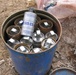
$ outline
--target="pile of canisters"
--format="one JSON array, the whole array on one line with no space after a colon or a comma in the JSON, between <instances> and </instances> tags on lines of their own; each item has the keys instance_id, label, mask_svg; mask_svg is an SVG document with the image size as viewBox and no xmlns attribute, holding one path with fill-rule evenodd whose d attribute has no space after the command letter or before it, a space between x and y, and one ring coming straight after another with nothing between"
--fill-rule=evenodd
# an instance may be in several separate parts
<instances>
[{"instance_id":1,"label":"pile of canisters","mask_svg":"<svg viewBox=\"0 0 76 75\"><path fill-rule=\"evenodd\" d=\"M20 17L16 19L15 18L14 25L10 25L6 30L6 32L8 36L9 39L7 41L8 45L13 48L15 49L13 50L15 50L22 53L38 53L53 47L58 39L58 36L56 32L55 33L53 26L54 28L54 26L53 22L47 19L41 19L37 14L32 11L34 10L30 10L26 12L25 11L24 17Z\"/></svg>"}]
</instances>

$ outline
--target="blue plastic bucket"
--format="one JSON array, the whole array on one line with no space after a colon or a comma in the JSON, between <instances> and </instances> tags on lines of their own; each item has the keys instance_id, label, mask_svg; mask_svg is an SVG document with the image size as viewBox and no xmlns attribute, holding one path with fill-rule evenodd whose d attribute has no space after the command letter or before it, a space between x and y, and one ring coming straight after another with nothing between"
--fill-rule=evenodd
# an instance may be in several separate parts
<instances>
[{"instance_id":1,"label":"blue plastic bucket","mask_svg":"<svg viewBox=\"0 0 76 75\"><path fill-rule=\"evenodd\" d=\"M62 28L59 21L52 15L46 12L39 10L35 10L35 11L39 17L40 16L42 19L46 19L45 18L53 21L54 25L55 31L58 35L59 36L58 40L54 46L52 48L45 51L43 51L39 53L24 54L16 51L12 48L6 43L6 40L8 40L8 37L5 31L6 31L6 28L11 25L13 25L14 20L19 17L22 17L27 10L22 10L24 11L20 11L13 14L6 19L3 24L1 30L1 36L3 40L4 43L8 49L10 55L13 61L15 68L20 75L45 75L50 69L52 63L52 59L53 59L56 48L59 41L61 37L62 32Z\"/></svg>"},{"instance_id":2,"label":"blue plastic bucket","mask_svg":"<svg viewBox=\"0 0 76 75\"><path fill-rule=\"evenodd\" d=\"M76 72L74 70L67 68L62 68L58 69L49 74L50 75L76 75Z\"/></svg>"}]
</instances>

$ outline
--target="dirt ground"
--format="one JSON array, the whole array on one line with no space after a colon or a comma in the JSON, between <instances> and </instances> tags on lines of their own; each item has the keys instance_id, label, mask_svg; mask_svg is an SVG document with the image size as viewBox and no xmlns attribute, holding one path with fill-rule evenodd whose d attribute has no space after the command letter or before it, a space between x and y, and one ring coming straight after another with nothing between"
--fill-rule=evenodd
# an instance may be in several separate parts
<instances>
[{"instance_id":1,"label":"dirt ground","mask_svg":"<svg viewBox=\"0 0 76 75\"><path fill-rule=\"evenodd\" d=\"M72 17L74 18L67 18L65 19L61 22L63 31L62 33L62 37L59 43L55 53L55 56L54 56L52 65L51 70L52 71L58 68L65 67L70 68L76 71L76 52L75 54L76 48L76 17ZM25 1L27 0L0 0L0 29L3 22L8 16L17 11L21 10L26 9L26 3ZM9 54L3 43L2 38L1 40L1 35L0 37L0 75L18 75L18 73L16 72L11 59L9 56Z\"/></svg>"}]
</instances>

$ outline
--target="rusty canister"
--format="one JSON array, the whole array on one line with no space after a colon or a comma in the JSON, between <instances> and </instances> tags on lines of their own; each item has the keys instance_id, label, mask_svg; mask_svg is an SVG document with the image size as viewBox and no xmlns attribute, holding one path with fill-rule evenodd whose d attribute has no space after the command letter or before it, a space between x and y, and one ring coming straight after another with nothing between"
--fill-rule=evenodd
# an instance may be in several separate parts
<instances>
[{"instance_id":1,"label":"rusty canister","mask_svg":"<svg viewBox=\"0 0 76 75\"><path fill-rule=\"evenodd\" d=\"M23 17L21 17L16 19L15 18L14 25L19 25L21 28L23 24Z\"/></svg>"},{"instance_id":2,"label":"rusty canister","mask_svg":"<svg viewBox=\"0 0 76 75\"><path fill-rule=\"evenodd\" d=\"M14 26L16 25L13 25L9 26L6 30L6 32L9 38L13 38L18 40L19 39L21 38L21 30L19 26L18 25Z\"/></svg>"},{"instance_id":3,"label":"rusty canister","mask_svg":"<svg viewBox=\"0 0 76 75\"><path fill-rule=\"evenodd\" d=\"M45 34L51 30L53 26L53 22L50 20L48 20L44 19L46 20L41 20L39 23L39 27L42 33L43 32Z\"/></svg>"}]
</instances>

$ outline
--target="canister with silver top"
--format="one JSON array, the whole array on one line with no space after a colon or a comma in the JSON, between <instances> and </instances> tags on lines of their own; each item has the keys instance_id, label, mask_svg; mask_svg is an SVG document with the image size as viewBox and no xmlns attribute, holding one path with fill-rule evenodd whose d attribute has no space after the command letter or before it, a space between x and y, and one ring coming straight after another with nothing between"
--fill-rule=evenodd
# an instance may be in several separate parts
<instances>
[{"instance_id":1,"label":"canister with silver top","mask_svg":"<svg viewBox=\"0 0 76 75\"><path fill-rule=\"evenodd\" d=\"M50 32L46 33L45 38L48 38L49 37L55 41L57 41L58 37L58 36L52 29Z\"/></svg>"},{"instance_id":2,"label":"canister with silver top","mask_svg":"<svg viewBox=\"0 0 76 75\"><path fill-rule=\"evenodd\" d=\"M38 29L33 35L32 38L34 41L34 47L41 47L41 43L44 38L44 34Z\"/></svg>"},{"instance_id":3,"label":"canister with silver top","mask_svg":"<svg viewBox=\"0 0 76 75\"><path fill-rule=\"evenodd\" d=\"M31 37L25 36L21 38L20 43L25 43L31 47L33 43L33 41Z\"/></svg>"},{"instance_id":4,"label":"canister with silver top","mask_svg":"<svg viewBox=\"0 0 76 75\"><path fill-rule=\"evenodd\" d=\"M40 48L33 48L32 51L34 53L38 53L42 51L42 49Z\"/></svg>"},{"instance_id":5,"label":"canister with silver top","mask_svg":"<svg viewBox=\"0 0 76 75\"><path fill-rule=\"evenodd\" d=\"M28 45L24 43L20 43L16 45L15 44L14 48L16 51L24 53L30 53L30 49Z\"/></svg>"},{"instance_id":6,"label":"canister with silver top","mask_svg":"<svg viewBox=\"0 0 76 75\"><path fill-rule=\"evenodd\" d=\"M9 33L9 34L14 35L18 33L18 30L17 29L13 27L13 29L12 27Z\"/></svg>"},{"instance_id":7,"label":"canister with silver top","mask_svg":"<svg viewBox=\"0 0 76 75\"><path fill-rule=\"evenodd\" d=\"M44 49L48 49L52 47L54 44L55 46L55 41L50 38L47 38L43 40L41 44L41 48Z\"/></svg>"},{"instance_id":8,"label":"canister with silver top","mask_svg":"<svg viewBox=\"0 0 76 75\"><path fill-rule=\"evenodd\" d=\"M10 47L14 48L15 45L20 43L19 42L19 41L15 39L11 38L7 41L7 42Z\"/></svg>"}]
</instances>

